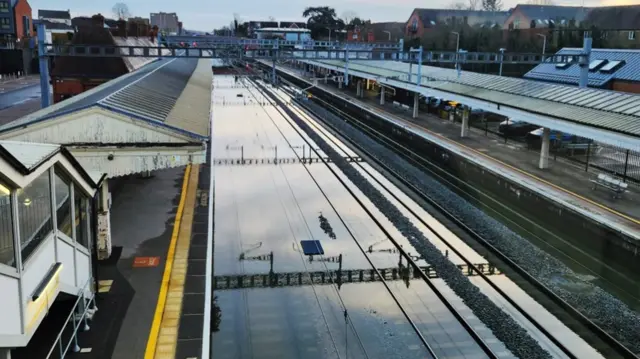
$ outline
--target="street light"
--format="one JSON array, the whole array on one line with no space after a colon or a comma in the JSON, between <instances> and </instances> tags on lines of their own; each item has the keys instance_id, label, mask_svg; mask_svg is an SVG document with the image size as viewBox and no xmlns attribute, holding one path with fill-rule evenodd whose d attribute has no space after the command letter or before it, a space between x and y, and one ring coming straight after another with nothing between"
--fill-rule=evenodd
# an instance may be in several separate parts
<instances>
[{"instance_id":1,"label":"street light","mask_svg":"<svg viewBox=\"0 0 640 359\"><path fill-rule=\"evenodd\" d=\"M383 31L383 32L388 34L388 40L390 43L391 39L391 32L389 31Z\"/></svg>"},{"instance_id":2,"label":"street light","mask_svg":"<svg viewBox=\"0 0 640 359\"><path fill-rule=\"evenodd\" d=\"M503 63L504 53L506 50L505 48L501 48L499 49L500 53L500 63L499 72L499 76L502 76Z\"/></svg>"},{"instance_id":3,"label":"street light","mask_svg":"<svg viewBox=\"0 0 640 359\"><path fill-rule=\"evenodd\" d=\"M543 37L543 43L542 58L544 62L544 59L546 51L546 35L545 35L538 33L537 36L539 36Z\"/></svg>"},{"instance_id":4,"label":"street light","mask_svg":"<svg viewBox=\"0 0 640 359\"><path fill-rule=\"evenodd\" d=\"M458 70L458 77L460 76L459 61L459 42L460 34L457 32L452 31L452 34L456 35L457 39L456 44L456 63L455 61L457 72Z\"/></svg>"}]
</instances>

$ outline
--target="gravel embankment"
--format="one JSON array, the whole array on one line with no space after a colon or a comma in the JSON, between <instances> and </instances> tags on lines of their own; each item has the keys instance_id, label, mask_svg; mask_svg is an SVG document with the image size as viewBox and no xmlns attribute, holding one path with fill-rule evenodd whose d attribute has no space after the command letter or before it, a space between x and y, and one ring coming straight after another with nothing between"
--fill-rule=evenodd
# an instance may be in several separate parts
<instances>
[{"instance_id":1,"label":"gravel embankment","mask_svg":"<svg viewBox=\"0 0 640 359\"><path fill-rule=\"evenodd\" d=\"M389 200L368 181L348 162L328 144L306 123L293 113L280 99L272 97L281 107L297 124L331 159L335 164L371 201L387 218L411 243L430 265L434 266L439 275L473 312L513 354L520 358L552 358L551 354L544 349L512 317L501 309L474 285L470 282L468 278L427 239L421 231L417 229L410 219L406 218ZM344 128L348 136L356 135L358 131L348 125ZM344 123L331 114L327 114L325 120Z\"/></svg>"},{"instance_id":2,"label":"gravel embankment","mask_svg":"<svg viewBox=\"0 0 640 359\"><path fill-rule=\"evenodd\" d=\"M338 129L340 133L357 142L370 155L380 160L422 191L426 195L488 241L556 294L583 314L636 354L640 356L640 314L612 295L573 271L560 261L545 252L501 223L475 207L424 172L419 170L405 160L343 120L316 104L310 103L314 111L327 114L322 119L330 123ZM300 126L308 132L304 123Z\"/></svg>"}]
</instances>

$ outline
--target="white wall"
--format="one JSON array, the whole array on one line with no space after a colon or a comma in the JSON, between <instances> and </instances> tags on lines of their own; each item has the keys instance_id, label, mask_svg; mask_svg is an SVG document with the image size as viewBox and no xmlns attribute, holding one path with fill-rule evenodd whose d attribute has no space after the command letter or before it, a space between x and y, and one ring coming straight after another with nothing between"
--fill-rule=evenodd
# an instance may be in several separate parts
<instances>
[{"instance_id":1,"label":"white wall","mask_svg":"<svg viewBox=\"0 0 640 359\"><path fill-rule=\"evenodd\" d=\"M68 285L75 286L75 279L74 256L74 250L73 246L66 241L58 237L57 240L58 261L63 264L60 277L62 284Z\"/></svg>"},{"instance_id":2,"label":"white wall","mask_svg":"<svg viewBox=\"0 0 640 359\"><path fill-rule=\"evenodd\" d=\"M20 309L19 296L19 283L17 279L0 274L0 337L4 335L21 335Z\"/></svg>"}]
</instances>

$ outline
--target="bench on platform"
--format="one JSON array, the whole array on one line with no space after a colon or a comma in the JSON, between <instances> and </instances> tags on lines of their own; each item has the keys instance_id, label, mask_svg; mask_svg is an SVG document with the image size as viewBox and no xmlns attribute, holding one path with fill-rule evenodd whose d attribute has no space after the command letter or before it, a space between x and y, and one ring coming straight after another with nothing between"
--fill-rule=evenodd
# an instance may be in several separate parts
<instances>
[{"instance_id":1,"label":"bench on platform","mask_svg":"<svg viewBox=\"0 0 640 359\"><path fill-rule=\"evenodd\" d=\"M600 173L596 179L589 180L594 184L593 191L599 187L603 187L610 190L614 192L613 198L620 198L623 193L628 189L628 184L620 180L604 174Z\"/></svg>"}]
</instances>

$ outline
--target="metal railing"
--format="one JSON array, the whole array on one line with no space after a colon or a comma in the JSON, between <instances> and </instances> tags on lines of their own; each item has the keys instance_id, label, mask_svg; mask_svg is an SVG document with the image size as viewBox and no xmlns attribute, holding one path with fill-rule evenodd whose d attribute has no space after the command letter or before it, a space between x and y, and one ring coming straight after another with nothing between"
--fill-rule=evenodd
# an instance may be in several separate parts
<instances>
[{"instance_id":1,"label":"metal railing","mask_svg":"<svg viewBox=\"0 0 640 359\"><path fill-rule=\"evenodd\" d=\"M53 359L52 355L56 353L57 347L59 356L57 359L63 359L71 348L75 354L81 350L78 341L77 334L81 327L83 332L90 329L88 322L97 310L94 291L89 290L93 282L93 278L89 278L83 288L79 291L77 299L71 311L45 359ZM71 322L70 332L65 337L65 332L68 331L68 327ZM91 294L87 298L87 291Z\"/></svg>"}]
</instances>

